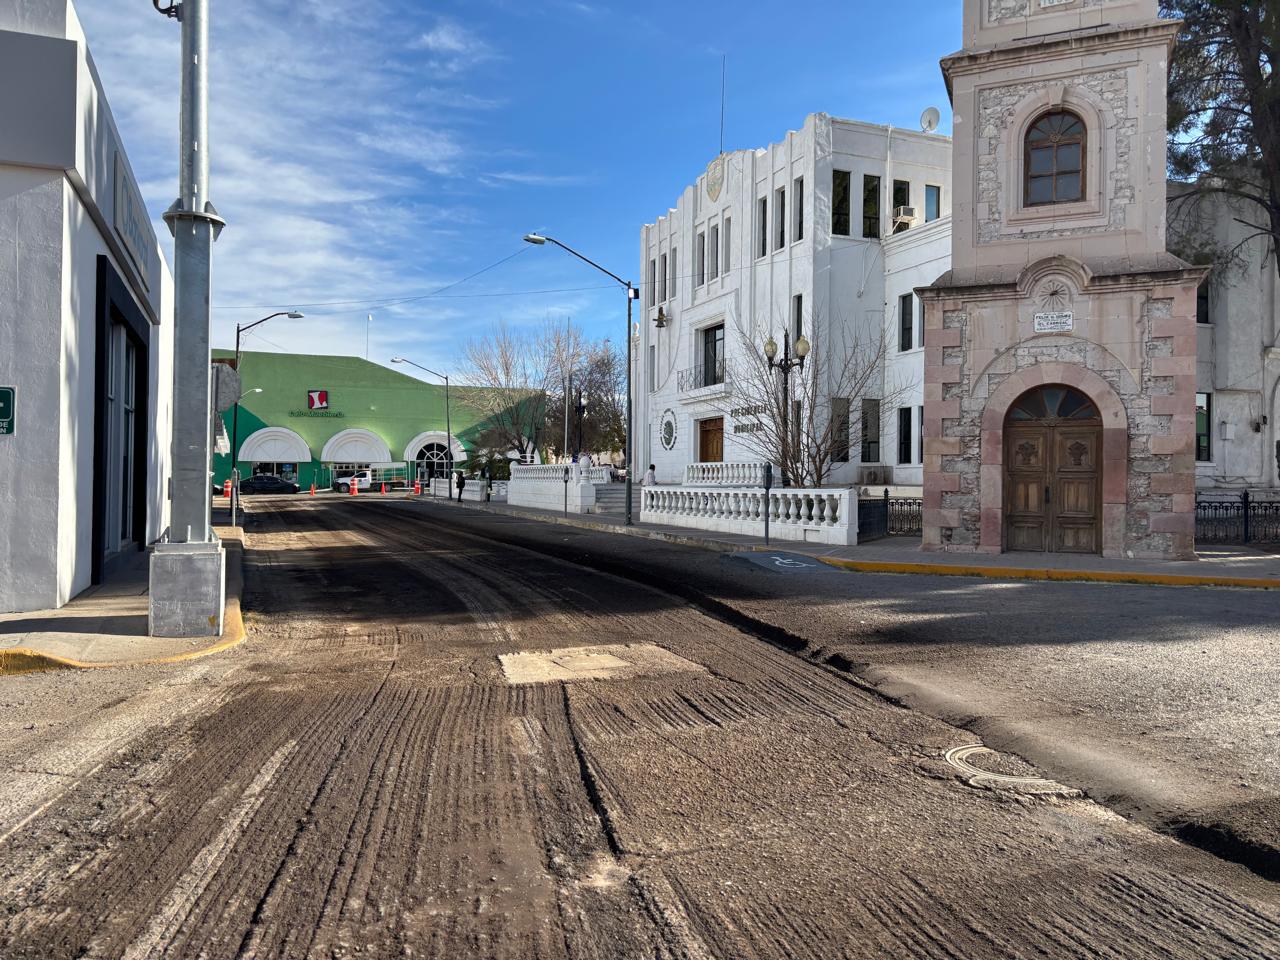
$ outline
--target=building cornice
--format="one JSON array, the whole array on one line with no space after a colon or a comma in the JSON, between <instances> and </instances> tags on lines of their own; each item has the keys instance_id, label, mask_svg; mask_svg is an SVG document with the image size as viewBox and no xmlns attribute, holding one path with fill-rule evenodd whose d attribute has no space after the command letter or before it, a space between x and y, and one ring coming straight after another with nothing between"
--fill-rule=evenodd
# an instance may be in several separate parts
<instances>
[{"instance_id":1,"label":"building cornice","mask_svg":"<svg viewBox=\"0 0 1280 960\"><path fill-rule=\"evenodd\" d=\"M1011 67L1042 63L1057 59L1105 53L1113 50L1149 46L1162 46L1171 55L1181 21L1157 19L1137 24L1120 26L1107 25L1033 37L985 47L962 50L943 58L940 63L949 94L953 93L953 77Z\"/></svg>"}]
</instances>

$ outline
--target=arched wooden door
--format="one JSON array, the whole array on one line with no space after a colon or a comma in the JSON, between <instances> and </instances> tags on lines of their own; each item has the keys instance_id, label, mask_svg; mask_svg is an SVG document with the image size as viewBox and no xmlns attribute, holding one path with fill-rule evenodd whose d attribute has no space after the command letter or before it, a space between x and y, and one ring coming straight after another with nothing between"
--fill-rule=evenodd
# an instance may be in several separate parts
<instances>
[{"instance_id":1,"label":"arched wooden door","mask_svg":"<svg viewBox=\"0 0 1280 960\"><path fill-rule=\"evenodd\" d=\"M1102 421L1096 406L1084 393L1064 385L1049 385L1026 392L1011 407L1005 419L1004 436L1006 550L1017 551L1100 553L1101 540L1101 468Z\"/></svg>"}]
</instances>

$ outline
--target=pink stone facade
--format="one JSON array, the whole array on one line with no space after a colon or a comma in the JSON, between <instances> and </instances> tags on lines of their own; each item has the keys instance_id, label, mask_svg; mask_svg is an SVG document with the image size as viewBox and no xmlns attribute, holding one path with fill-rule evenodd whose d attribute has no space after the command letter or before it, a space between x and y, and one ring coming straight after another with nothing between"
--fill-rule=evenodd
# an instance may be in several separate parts
<instances>
[{"instance_id":1,"label":"pink stone facade","mask_svg":"<svg viewBox=\"0 0 1280 960\"><path fill-rule=\"evenodd\" d=\"M1033 334L1033 319L1036 302L1014 288L921 289L925 303L924 550L996 554L1005 550L1004 424L1009 408L1023 393L1050 383L1078 388L1094 402L1102 416L1101 497L1101 551L1104 556L1179 559L1194 558L1195 418L1195 289L1200 271L1177 271L1169 276L1091 278L1072 305L1078 334ZM1104 344L1088 337L1121 317L1132 334L1131 342ZM1010 335L990 337L991 332L1011 327Z\"/></svg>"}]
</instances>

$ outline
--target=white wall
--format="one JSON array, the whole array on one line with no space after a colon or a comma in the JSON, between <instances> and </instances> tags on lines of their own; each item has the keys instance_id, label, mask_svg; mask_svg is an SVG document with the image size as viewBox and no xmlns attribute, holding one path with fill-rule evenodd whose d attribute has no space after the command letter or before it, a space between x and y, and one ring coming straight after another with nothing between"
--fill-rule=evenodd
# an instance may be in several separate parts
<instances>
[{"instance_id":1,"label":"white wall","mask_svg":"<svg viewBox=\"0 0 1280 960\"><path fill-rule=\"evenodd\" d=\"M16 387L16 433L0 439L0 612L50 607L59 603L56 540L58 536L60 386L62 374L61 311L63 173L0 165L0 292L0 385Z\"/></svg>"},{"instance_id":2,"label":"white wall","mask_svg":"<svg viewBox=\"0 0 1280 960\"><path fill-rule=\"evenodd\" d=\"M919 300L914 295L914 289L932 284L950 266L951 222L949 215L885 240L884 331L886 350L884 400L882 407L882 458L892 469L894 486L922 486L923 476L919 438L919 411L924 402L923 376L924 368L923 328ZM899 464L898 439L899 409L905 407L912 411L912 447L910 464ZM913 293L913 325L912 350L900 352L900 296Z\"/></svg>"}]
</instances>

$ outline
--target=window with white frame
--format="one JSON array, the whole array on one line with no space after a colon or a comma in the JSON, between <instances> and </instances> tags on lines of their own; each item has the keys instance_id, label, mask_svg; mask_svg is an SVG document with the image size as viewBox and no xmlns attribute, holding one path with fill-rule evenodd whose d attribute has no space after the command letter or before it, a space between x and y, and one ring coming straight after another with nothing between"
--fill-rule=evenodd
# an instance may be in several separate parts
<instances>
[{"instance_id":1,"label":"window with white frame","mask_svg":"<svg viewBox=\"0 0 1280 960\"><path fill-rule=\"evenodd\" d=\"M695 248L695 287L700 287L705 283L706 277L706 237L704 232L699 232L696 237Z\"/></svg>"},{"instance_id":2,"label":"window with white frame","mask_svg":"<svg viewBox=\"0 0 1280 960\"><path fill-rule=\"evenodd\" d=\"M668 298L672 299L676 297L678 293L678 282L679 276L678 271L679 267L678 248L673 247L671 252L670 269L670 273L668 287Z\"/></svg>"},{"instance_id":3,"label":"window with white frame","mask_svg":"<svg viewBox=\"0 0 1280 960\"><path fill-rule=\"evenodd\" d=\"M757 202L756 233L756 257L765 257L768 252L768 237L769 233L768 218L768 197L760 197Z\"/></svg>"},{"instance_id":4,"label":"window with white frame","mask_svg":"<svg viewBox=\"0 0 1280 960\"><path fill-rule=\"evenodd\" d=\"M731 268L731 227L732 223L731 218L726 217L723 222L722 234L723 258L723 262L722 273L727 274Z\"/></svg>"},{"instance_id":5,"label":"window with white frame","mask_svg":"<svg viewBox=\"0 0 1280 960\"><path fill-rule=\"evenodd\" d=\"M851 232L851 175L849 171L839 170L832 170L832 195L831 199L832 219L831 231L833 235L844 236L849 236Z\"/></svg>"},{"instance_id":6,"label":"window with white frame","mask_svg":"<svg viewBox=\"0 0 1280 960\"><path fill-rule=\"evenodd\" d=\"M649 307L655 306L657 300L656 283L656 260L652 258L648 261L647 276L647 289L648 287L647 302Z\"/></svg>"},{"instance_id":7,"label":"window with white frame","mask_svg":"<svg viewBox=\"0 0 1280 960\"><path fill-rule=\"evenodd\" d=\"M668 255L664 253L660 258L660 270L658 278L658 288L657 297L660 302L665 302L668 297L668 284L667 280L668 272Z\"/></svg>"},{"instance_id":8,"label":"window with white frame","mask_svg":"<svg viewBox=\"0 0 1280 960\"><path fill-rule=\"evenodd\" d=\"M774 228L775 232L774 245L775 250L783 249L786 244L787 223L786 218L786 187L780 187L775 190L774 215Z\"/></svg>"},{"instance_id":9,"label":"window with white frame","mask_svg":"<svg viewBox=\"0 0 1280 960\"><path fill-rule=\"evenodd\" d=\"M719 276L720 238L720 229L718 224L714 224L709 228L708 261L708 268L709 278L713 280Z\"/></svg>"}]
</instances>

